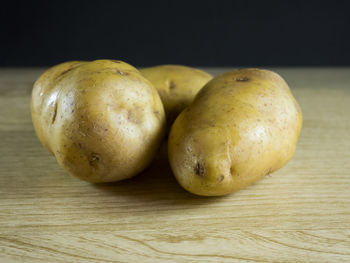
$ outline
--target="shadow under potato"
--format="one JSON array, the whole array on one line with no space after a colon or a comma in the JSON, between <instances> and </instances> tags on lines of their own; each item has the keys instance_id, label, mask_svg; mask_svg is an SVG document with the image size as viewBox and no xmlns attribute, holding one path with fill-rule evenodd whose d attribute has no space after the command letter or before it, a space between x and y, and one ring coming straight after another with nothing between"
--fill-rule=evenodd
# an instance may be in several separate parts
<instances>
[{"instance_id":1,"label":"shadow under potato","mask_svg":"<svg viewBox=\"0 0 350 263\"><path fill-rule=\"evenodd\" d=\"M175 205L187 205L191 204L196 205L210 203L220 198L221 197L205 197L192 194L183 189L176 180L172 172L168 161L167 150L167 142L164 142L151 165L139 174L129 179L117 182L94 184L94 187L110 195L114 195L126 199L130 199L130 201L140 200L144 201Z\"/></svg>"}]
</instances>

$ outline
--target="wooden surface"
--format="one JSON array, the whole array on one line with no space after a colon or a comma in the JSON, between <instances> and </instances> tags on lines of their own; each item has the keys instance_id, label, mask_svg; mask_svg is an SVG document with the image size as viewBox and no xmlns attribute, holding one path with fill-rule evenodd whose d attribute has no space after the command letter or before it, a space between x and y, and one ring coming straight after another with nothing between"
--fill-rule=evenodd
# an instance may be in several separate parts
<instances>
[{"instance_id":1,"label":"wooden surface","mask_svg":"<svg viewBox=\"0 0 350 263\"><path fill-rule=\"evenodd\" d=\"M170 171L164 153L159 155L152 167L133 179L114 184L94 185L78 180L67 174L43 148L37 139L31 123L29 104L32 84L43 70L37 69L0 69L0 262L203 262L350 262L350 69L338 69L276 69L287 81L301 105L304 115L304 125L295 156L285 167L245 190L220 198L197 197L186 192L177 184ZM221 70L210 70L215 74Z\"/></svg>"}]
</instances>

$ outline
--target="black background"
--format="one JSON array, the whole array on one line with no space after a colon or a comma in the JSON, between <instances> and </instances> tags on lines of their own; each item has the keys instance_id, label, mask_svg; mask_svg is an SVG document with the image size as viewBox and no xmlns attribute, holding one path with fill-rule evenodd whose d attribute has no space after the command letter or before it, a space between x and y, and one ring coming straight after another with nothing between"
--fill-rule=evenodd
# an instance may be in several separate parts
<instances>
[{"instance_id":1,"label":"black background","mask_svg":"<svg viewBox=\"0 0 350 263\"><path fill-rule=\"evenodd\" d=\"M180 64L196 66L341 66L350 65L350 10L346 1L178 1L50 1L20 1L2 2L0 9L0 66L48 66L68 60L90 60L102 58L110 58L123 60L135 66L147 66L159 64Z\"/></svg>"}]
</instances>

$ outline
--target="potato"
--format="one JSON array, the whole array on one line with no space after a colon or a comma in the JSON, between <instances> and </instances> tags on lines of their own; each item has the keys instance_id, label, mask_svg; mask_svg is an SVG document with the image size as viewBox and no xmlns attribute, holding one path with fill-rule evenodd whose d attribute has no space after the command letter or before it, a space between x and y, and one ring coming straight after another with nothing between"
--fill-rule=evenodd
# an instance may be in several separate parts
<instances>
[{"instance_id":1,"label":"potato","mask_svg":"<svg viewBox=\"0 0 350 263\"><path fill-rule=\"evenodd\" d=\"M185 66L175 65L162 65L158 66L146 68L140 70L141 74L151 82L157 90L164 105L169 127L171 125L180 112L190 104L198 92L208 81L212 79L211 75L201 70Z\"/></svg>"},{"instance_id":2,"label":"potato","mask_svg":"<svg viewBox=\"0 0 350 263\"><path fill-rule=\"evenodd\" d=\"M90 62L82 62L76 61L64 63L51 68L41 75L34 85L31 103L32 118L35 130L40 141L56 158L59 164L70 173L81 179L91 182L106 182L122 180L134 176L146 167L155 155L164 135L166 122L164 109L160 98L156 90L149 81L142 76L137 69L121 61L103 60L97 60Z\"/></svg>"},{"instance_id":3,"label":"potato","mask_svg":"<svg viewBox=\"0 0 350 263\"><path fill-rule=\"evenodd\" d=\"M295 150L297 141L302 125L302 112L285 81L277 74L267 70L255 69L242 69L228 72L215 78L203 87L190 106L179 115L171 129L168 142L169 160L176 179L187 190L197 195L210 196L216 196L228 194L244 188L285 165L291 158Z\"/></svg>"}]
</instances>

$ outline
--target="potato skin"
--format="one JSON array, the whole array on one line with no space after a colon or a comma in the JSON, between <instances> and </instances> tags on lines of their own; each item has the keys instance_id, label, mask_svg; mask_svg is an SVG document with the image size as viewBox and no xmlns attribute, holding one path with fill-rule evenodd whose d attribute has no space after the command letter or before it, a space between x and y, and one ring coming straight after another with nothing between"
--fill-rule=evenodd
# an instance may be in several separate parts
<instances>
[{"instance_id":1,"label":"potato skin","mask_svg":"<svg viewBox=\"0 0 350 263\"><path fill-rule=\"evenodd\" d=\"M195 68L178 65L161 65L152 67L146 68L140 70L141 74L151 82L157 90L163 102L169 126L170 126L183 109L187 107L191 103L198 92L206 83L212 79L212 76L206 72Z\"/></svg>"},{"instance_id":2,"label":"potato skin","mask_svg":"<svg viewBox=\"0 0 350 263\"><path fill-rule=\"evenodd\" d=\"M63 63L51 68L42 74L35 83L32 93L31 107L33 124L39 139L46 148L54 155L61 166L72 174L81 179L91 182L106 182L122 180L134 176L142 170L150 163L158 148L165 132L165 112L159 96L152 84L141 75L137 69L121 61L103 60L97 60L90 62L84 62L76 61Z\"/></svg>"},{"instance_id":3,"label":"potato skin","mask_svg":"<svg viewBox=\"0 0 350 263\"><path fill-rule=\"evenodd\" d=\"M169 159L171 167L178 182L187 190L197 195L210 196L216 196L228 194L244 188L285 165L291 158L294 153L302 125L302 112L285 81L277 74L267 70L255 69L243 69L229 71L215 78L202 88L191 105L179 115L172 127L169 137L168 146Z\"/></svg>"}]
</instances>

